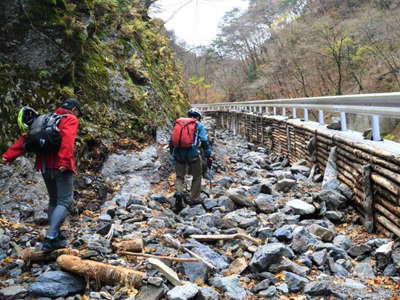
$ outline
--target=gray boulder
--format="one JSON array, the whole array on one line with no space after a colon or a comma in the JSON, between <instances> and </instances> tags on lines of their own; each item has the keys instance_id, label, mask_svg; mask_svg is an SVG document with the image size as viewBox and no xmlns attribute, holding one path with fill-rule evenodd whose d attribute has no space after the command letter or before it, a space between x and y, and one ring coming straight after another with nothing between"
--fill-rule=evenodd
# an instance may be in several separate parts
<instances>
[{"instance_id":1,"label":"gray boulder","mask_svg":"<svg viewBox=\"0 0 400 300\"><path fill-rule=\"evenodd\" d=\"M339 192L335 190L322 190L317 196L320 201L321 202L325 202L327 210L338 210L338 209L343 207L347 200L345 196L344 196Z\"/></svg>"},{"instance_id":2,"label":"gray boulder","mask_svg":"<svg viewBox=\"0 0 400 300\"><path fill-rule=\"evenodd\" d=\"M302 226L297 226L293 232L293 236L291 248L297 253L301 253L305 252L308 248L314 245L317 241L313 235L309 232Z\"/></svg>"},{"instance_id":3,"label":"gray boulder","mask_svg":"<svg viewBox=\"0 0 400 300\"><path fill-rule=\"evenodd\" d=\"M304 293L311 296L328 296L333 294L333 290L332 292L331 287L332 286L331 282L326 280L323 280L319 281L315 281L307 283L304 288Z\"/></svg>"},{"instance_id":4,"label":"gray boulder","mask_svg":"<svg viewBox=\"0 0 400 300\"><path fill-rule=\"evenodd\" d=\"M236 300L240 300L245 299L247 295L246 291L240 283L238 275L233 275L226 277L214 278L211 280L211 284L224 291L225 292L225 296L229 299Z\"/></svg>"},{"instance_id":5,"label":"gray boulder","mask_svg":"<svg viewBox=\"0 0 400 300\"><path fill-rule=\"evenodd\" d=\"M272 213L276 211L277 210L277 206L275 200L274 202L273 197L274 196L262 193L258 195L255 201L255 204L258 209L263 212L268 213Z\"/></svg>"},{"instance_id":6,"label":"gray boulder","mask_svg":"<svg viewBox=\"0 0 400 300\"><path fill-rule=\"evenodd\" d=\"M283 256L291 258L295 255L292 250L282 243L270 243L272 244L267 244L259 247L256 251L249 265L251 269L255 271L255 272L259 272L266 271L271 264L277 263L281 260Z\"/></svg>"},{"instance_id":7,"label":"gray boulder","mask_svg":"<svg viewBox=\"0 0 400 300\"><path fill-rule=\"evenodd\" d=\"M285 178L278 181L275 186L277 191L282 192L289 192L292 187L296 184L296 180L292 179Z\"/></svg>"},{"instance_id":8,"label":"gray boulder","mask_svg":"<svg viewBox=\"0 0 400 300\"><path fill-rule=\"evenodd\" d=\"M283 273L285 276L285 282L287 283L289 291L292 292L297 292L301 290L309 281L309 280L303 277L290 272L284 271Z\"/></svg>"},{"instance_id":9,"label":"gray boulder","mask_svg":"<svg viewBox=\"0 0 400 300\"><path fill-rule=\"evenodd\" d=\"M286 205L292 209L295 213L295 214L304 215L309 215L314 213L315 211L315 207L312 205L306 202L301 200L296 199L288 202Z\"/></svg>"},{"instance_id":10,"label":"gray boulder","mask_svg":"<svg viewBox=\"0 0 400 300\"><path fill-rule=\"evenodd\" d=\"M6 300L21 299L25 298L26 294L27 294L27 290L24 286L20 285L14 285L4 288L0 289L0 298Z\"/></svg>"},{"instance_id":11,"label":"gray boulder","mask_svg":"<svg viewBox=\"0 0 400 300\"><path fill-rule=\"evenodd\" d=\"M204 257L213 263L216 268L220 270L228 268L229 266L228 260L226 256L223 256L215 251L209 247L200 243L197 241L193 239L189 239L189 243L185 244L186 247L190 247L196 250L195 252Z\"/></svg>"},{"instance_id":12,"label":"gray boulder","mask_svg":"<svg viewBox=\"0 0 400 300\"><path fill-rule=\"evenodd\" d=\"M255 205L254 201L250 200L246 194L246 192L244 189L238 188L231 188L226 192L226 196L228 197L234 202L238 205L242 207L254 207Z\"/></svg>"},{"instance_id":13,"label":"gray boulder","mask_svg":"<svg viewBox=\"0 0 400 300\"><path fill-rule=\"evenodd\" d=\"M196 300L215 300L220 299L220 294L216 291L213 289L209 287L201 287L199 290L199 292L196 298Z\"/></svg>"},{"instance_id":14,"label":"gray boulder","mask_svg":"<svg viewBox=\"0 0 400 300\"><path fill-rule=\"evenodd\" d=\"M75 294L79 293L83 291L85 287L85 281L81 278L65 272L61 271L51 271L42 274L37 281L32 284L29 289L30 293L36 296L56 297L64 297L68 295Z\"/></svg>"},{"instance_id":15,"label":"gray boulder","mask_svg":"<svg viewBox=\"0 0 400 300\"><path fill-rule=\"evenodd\" d=\"M312 224L308 229L310 232L311 233L319 237L322 241L326 242L330 242L334 238L336 234L334 231L324 227L316 224Z\"/></svg>"},{"instance_id":16,"label":"gray boulder","mask_svg":"<svg viewBox=\"0 0 400 300\"><path fill-rule=\"evenodd\" d=\"M167 294L167 299L170 300L185 300L192 299L197 295L199 291L199 287L195 284L185 284L187 285L177 286L170 290Z\"/></svg>"}]
</instances>

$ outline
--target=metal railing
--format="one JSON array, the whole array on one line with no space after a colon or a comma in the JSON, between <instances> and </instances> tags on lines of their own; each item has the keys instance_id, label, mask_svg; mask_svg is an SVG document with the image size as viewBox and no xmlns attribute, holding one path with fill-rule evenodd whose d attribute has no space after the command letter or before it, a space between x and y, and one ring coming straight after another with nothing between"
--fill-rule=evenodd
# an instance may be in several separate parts
<instances>
[{"instance_id":1,"label":"metal railing","mask_svg":"<svg viewBox=\"0 0 400 300\"><path fill-rule=\"evenodd\" d=\"M290 117L297 118L297 109L303 109L303 121L309 121L309 111L318 111L318 120L320 124L324 124L324 112L331 112L339 113L340 118L341 130L346 131L348 130L346 113L370 116L371 120L372 136L373 140L378 141L382 140L380 132L380 117L400 118L400 93L364 94L340 96L334 96L290 99L268 100L262 100L239 102L211 103L209 104L195 104L192 106L202 111L239 111L253 113L258 113L272 115L278 115L277 107L281 109L280 115L286 116L289 109L292 113Z\"/></svg>"}]
</instances>

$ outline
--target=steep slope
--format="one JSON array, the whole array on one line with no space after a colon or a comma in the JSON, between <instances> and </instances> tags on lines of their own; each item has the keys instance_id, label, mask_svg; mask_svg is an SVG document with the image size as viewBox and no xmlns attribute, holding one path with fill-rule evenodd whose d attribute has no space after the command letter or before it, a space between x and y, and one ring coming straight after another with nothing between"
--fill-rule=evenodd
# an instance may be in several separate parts
<instances>
[{"instance_id":1,"label":"steep slope","mask_svg":"<svg viewBox=\"0 0 400 300\"><path fill-rule=\"evenodd\" d=\"M21 106L29 105L42 112L56 108L65 97L77 97L84 105L85 116L82 120L80 144L96 138L132 137L145 138L157 126L183 112L188 106L182 87L182 79L174 57L167 45L161 22L147 17L147 6L152 1L138 0L2 0L0 4L0 100L1 132L0 149L19 134L16 122L16 115Z\"/></svg>"}]
</instances>

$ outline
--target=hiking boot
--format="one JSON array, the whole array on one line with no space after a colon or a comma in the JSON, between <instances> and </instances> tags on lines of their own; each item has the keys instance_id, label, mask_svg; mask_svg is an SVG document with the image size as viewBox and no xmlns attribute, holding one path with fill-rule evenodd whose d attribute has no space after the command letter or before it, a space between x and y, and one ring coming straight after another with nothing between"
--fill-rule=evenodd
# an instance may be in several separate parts
<instances>
[{"instance_id":1,"label":"hiking boot","mask_svg":"<svg viewBox=\"0 0 400 300\"><path fill-rule=\"evenodd\" d=\"M52 251L57 249L64 248L67 246L67 243L65 239L66 238L61 235L58 235L56 238L52 239L46 237L44 241L43 240L42 249L44 251Z\"/></svg>"},{"instance_id":2,"label":"hiking boot","mask_svg":"<svg viewBox=\"0 0 400 300\"><path fill-rule=\"evenodd\" d=\"M184 203L185 197L183 193L179 192L178 192L174 195L176 202L175 200L175 205L172 209L177 215L184 207Z\"/></svg>"}]
</instances>

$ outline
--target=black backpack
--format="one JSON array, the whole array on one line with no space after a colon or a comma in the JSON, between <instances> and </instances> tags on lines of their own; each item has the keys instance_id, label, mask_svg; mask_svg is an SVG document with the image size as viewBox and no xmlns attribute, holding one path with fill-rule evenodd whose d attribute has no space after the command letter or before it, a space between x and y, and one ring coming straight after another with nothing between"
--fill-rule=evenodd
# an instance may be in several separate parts
<instances>
[{"instance_id":1,"label":"black backpack","mask_svg":"<svg viewBox=\"0 0 400 300\"><path fill-rule=\"evenodd\" d=\"M60 121L65 115L60 115L53 113L48 113L46 114L40 115L36 118L34 120L30 126L30 130L24 139L24 147L27 152L39 153L43 153L58 152L61 142L61 136L59 130L58 125Z\"/></svg>"}]
</instances>

